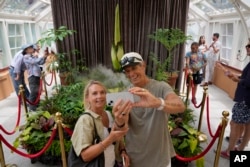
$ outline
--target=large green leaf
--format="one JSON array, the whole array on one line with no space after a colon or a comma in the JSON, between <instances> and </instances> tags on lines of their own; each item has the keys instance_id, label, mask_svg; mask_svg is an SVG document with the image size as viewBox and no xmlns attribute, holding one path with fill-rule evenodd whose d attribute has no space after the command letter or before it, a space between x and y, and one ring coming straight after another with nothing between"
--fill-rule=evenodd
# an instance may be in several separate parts
<instances>
[{"instance_id":1,"label":"large green leaf","mask_svg":"<svg viewBox=\"0 0 250 167\"><path fill-rule=\"evenodd\" d=\"M198 139L197 139L193 137L192 136L189 140L190 145L190 149L192 153L196 150L198 143Z\"/></svg>"},{"instance_id":2,"label":"large green leaf","mask_svg":"<svg viewBox=\"0 0 250 167\"><path fill-rule=\"evenodd\" d=\"M202 157L196 160L196 167L204 167L205 166L204 163L204 157Z\"/></svg>"}]
</instances>

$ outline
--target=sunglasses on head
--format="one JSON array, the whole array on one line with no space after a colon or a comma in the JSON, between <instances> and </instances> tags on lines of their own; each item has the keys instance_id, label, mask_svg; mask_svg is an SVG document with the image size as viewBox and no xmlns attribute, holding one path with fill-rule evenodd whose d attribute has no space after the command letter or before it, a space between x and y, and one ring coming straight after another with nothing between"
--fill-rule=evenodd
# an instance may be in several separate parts
<instances>
[{"instance_id":1,"label":"sunglasses on head","mask_svg":"<svg viewBox=\"0 0 250 167\"><path fill-rule=\"evenodd\" d=\"M142 59L135 57L126 57L121 60L121 64L122 66L126 65L127 61L129 63L134 63L136 59L137 60L142 61Z\"/></svg>"},{"instance_id":2,"label":"sunglasses on head","mask_svg":"<svg viewBox=\"0 0 250 167\"><path fill-rule=\"evenodd\" d=\"M250 48L250 44L249 44L244 47L249 48Z\"/></svg>"}]
</instances>

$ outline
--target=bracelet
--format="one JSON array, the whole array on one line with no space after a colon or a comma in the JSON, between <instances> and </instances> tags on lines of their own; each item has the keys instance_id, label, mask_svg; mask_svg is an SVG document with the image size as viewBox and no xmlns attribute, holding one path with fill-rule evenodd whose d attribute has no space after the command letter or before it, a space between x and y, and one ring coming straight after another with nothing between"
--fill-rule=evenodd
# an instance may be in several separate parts
<instances>
[{"instance_id":1,"label":"bracelet","mask_svg":"<svg viewBox=\"0 0 250 167\"><path fill-rule=\"evenodd\" d=\"M100 145L103 151L106 149L103 143L101 142L99 142Z\"/></svg>"},{"instance_id":2,"label":"bracelet","mask_svg":"<svg viewBox=\"0 0 250 167\"><path fill-rule=\"evenodd\" d=\"M127 153L125 148L124 148L120 150L120 156L124 150L125 153Z\"/></svg>"},{"instance_id":3,"label":"bracelet","mask_svg":"<svg viewBox=\"0 0 250 167\"><path fill-rule=\"evenodd\" d=\"M156 109L159 110L163 110L165 106L165 102L162 98L158 98L161 100L161 105Z\"/></svg>"},{"instance_id":4,"label":"bracelet","mask_svg":"<svg viewBox=\"0 0 250 167\"><path fill-rule=\"evenodd\" d=\"M115 121L116 126L119 128L123 128L125 126L125 122L121 125L117 125L119 124Z\"/></svg>"}]
</instances>

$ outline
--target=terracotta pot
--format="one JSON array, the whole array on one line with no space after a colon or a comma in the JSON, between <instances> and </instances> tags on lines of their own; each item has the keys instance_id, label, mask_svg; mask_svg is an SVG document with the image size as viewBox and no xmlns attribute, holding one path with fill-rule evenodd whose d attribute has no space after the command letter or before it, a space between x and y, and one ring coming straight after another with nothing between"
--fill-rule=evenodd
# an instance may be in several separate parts
<instances>
[{"instance_id":1,"label":"terracotta pot","mask_svg":"<svg viewBox=\"0 0 250 167\"><path fill-rule=\"evenodd\" d=\"M167 83L174 89L175 89L176 82L178 77L178 74L175 72L173 72L169 73L168 71L168 79Z\"/></svg>"}]
</instances>

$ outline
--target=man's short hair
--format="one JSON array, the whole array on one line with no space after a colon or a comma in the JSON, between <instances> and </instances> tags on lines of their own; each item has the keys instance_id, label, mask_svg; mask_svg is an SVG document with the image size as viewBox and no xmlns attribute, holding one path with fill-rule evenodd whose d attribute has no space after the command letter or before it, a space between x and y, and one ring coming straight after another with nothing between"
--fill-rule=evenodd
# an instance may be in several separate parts
<instances>
[{"instance_id":1,"label":"man's short hair","mask_svg":"<svg viewBox=\"0 0 250 167\"><path fill-rule=\"evenodd\" d=\"M219 38L219 33L214 33L213 36L217 36L215 37Z\"/></svg>"}]
</instances>

